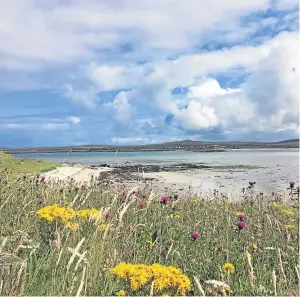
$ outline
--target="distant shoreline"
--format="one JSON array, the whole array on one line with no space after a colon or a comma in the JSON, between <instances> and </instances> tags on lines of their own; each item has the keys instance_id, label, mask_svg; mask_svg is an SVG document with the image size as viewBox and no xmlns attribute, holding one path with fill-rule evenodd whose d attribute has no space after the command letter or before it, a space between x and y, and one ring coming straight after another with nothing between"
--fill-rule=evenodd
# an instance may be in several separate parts
<instances>
[{"instance_id":1,"label":"distant shoreline","mask_svg":"<svg viewBox=\"0 0 300 297\"><path fill-rule=\"evenodd\" d=\"M299 149L299 143L292 143L290 144L277 144L255 145L233 145L221 146L215 145L214 147L202 146L188 146L184 147L176 148L168 146L158 147L83 147L47 148L20 148L14 149L0 148L0 152L11 154L43 153L57 153L80 152L84 153L89 152L148 152L176 152L174 151L183 152L224 152L236 150L263 150L286 149Z\"/></svg>"}]
</instances>

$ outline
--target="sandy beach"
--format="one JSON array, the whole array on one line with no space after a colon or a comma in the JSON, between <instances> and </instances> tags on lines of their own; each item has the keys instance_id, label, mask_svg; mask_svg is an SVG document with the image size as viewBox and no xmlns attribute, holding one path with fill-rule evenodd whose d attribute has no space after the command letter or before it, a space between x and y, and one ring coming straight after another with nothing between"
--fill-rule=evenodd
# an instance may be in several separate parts
<instances>
[{"instance_id":1,"label":"sandy beach","mask_svg":"<svg viewBox=\"0 0 300 297\"><path fill-rule=\"evenodd\" d=\"M257 176L261 173L263 169L253 169L249 170L243 169L230 170L204 169L195 169L179 171L140 172L127 172L122 167L122 174L117 168L105 167L92 167L83 165L65 165L45 174L46 180L56 180L67 181L71 179L79 186L96 178L101 177L103 173L108 173L106 179L113 186L123 186L127 188L138 187L142 188L149 186L156 193L182 193L186 196L192 195L197 196L205 195L206 196L212 196L214 189L221 193L234 197L240 197L241 189L248 186L249 181L256 181L257 185L255 191L260 192L271 193L272 189L272 185L268 180L264 181L262 177L257 182ZM284 181L283 187L277 191L284 190ZM266 178L270 172L266 171Z\"/></svg>"}]
</instances>

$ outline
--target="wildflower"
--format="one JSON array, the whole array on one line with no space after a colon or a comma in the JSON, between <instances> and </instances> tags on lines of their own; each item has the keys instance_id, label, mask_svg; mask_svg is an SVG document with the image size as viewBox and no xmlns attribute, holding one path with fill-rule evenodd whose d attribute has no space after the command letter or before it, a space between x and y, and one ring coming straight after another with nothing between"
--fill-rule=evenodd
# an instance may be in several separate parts
<instances>
[{"instance_id":1,"label":"wildflower","mask_svg":"<svg viewBox=\"0 0 300 297\"><path fill-rule=\"evenodd\" d=\"M180 219L180 215L178 214L172 214L170 215L170 219L173 219L171 220L176 219Z\"/></svg>"},{"instance_id":2,"label":"wildflower","mask_svg":"<svg viewBox=\"0 0 300 297\"><path fill-rule=\"evenodd\" d=\"M139 208L143 208L145 205L143 201L139 203Z\"/></svg>"},{"instance_id":3,"label":"wildflower","mask_svg":"<svg viewBox=\"0 0 300 297\"><path fill-rule=\"evenodd\" d=\"M184 296L190 289L191 284L189 279L186 275L182 274L180 270L176 268L171 266L167 267L160 264L155 263L150 266L142 264L134 264L126 263L122 262L110 270L110 274L112 274L123 280L128 280L132 291L136 291L151 281L154 283L154 289L156 293L165 289L172 288L177 289L178 293Z\"/></svg>"},{"instance_id":4,"label":"wildflower","mask_svg":"<svg viewBox=\"0 0 300 297\"><path fill-rule=\"evenodd\" d=\"M42 198L40 201L39 199L39 204L44 204L44 200Z\"/></svg>"},{"instance_id":5,"label":"wildflower","mask_svg":"<svg viewBox=\"0 0 300 297\"><path fill-rule=\"evenodd\" d=\"M75 231L78 229L79 225L77 224L72 223L68 222L67 221L66 226L69 230L74 232Z\"/></svg>"},{"instance_id":6,"label":"wildflower","mask_svg":"<svg viewBox=\"0 0 300 297\"><path fill-rule=\"evenodd\" d=\"M154 241L150 240L146 242L151 246L154 246L156 242L157 241L152 242Z\"/></svg>"},{"instance_id":7,"label":"wildflower","mask_svg":"<svg viewBox=\"0 0 300 297\"><path fill-rule=\"evenodd\" d=\"M41 176L40 178L42 182L43 181L45 180L45 176Z\"/></svg>"},{"instance_id":8,"label":"wildflower","mask_svg":"<svg viewBox=\"0 0 300 297\"><path fill-rule=\"evenodd\" d=\"M300 268L300 264L297 264L296 266L299 270Z\"/></svg>"},{"instance_id":9,"label":"wildflower","mask_svg":"<svg viewBox=\"0 0 300 297\"><path fill-rule=\"evenodd\" d=\"M168 197L167 196L163 196L161 199L161 203L164 205L166 205L168 200Z\"/></svg>"},{"instance_id":10,"label":"wildflower","mask_svg":"<svg viewBox=\"0 0 300 297\"><path fill-rule=\"evenodd\" d=\"M254 242L252 245L252 247L253 251L257 250L257 246Z\"/></svg>"},{"instance_id":11,"label":"wildflower","mask_svg":"<svg viewBox=\"0 0 300 297\"><path fill-rule=\"evenodd\" d=\"M298 228L294 225L285 225L286 230L291 231L289 232L294 233L297 229Z\"/></svg>"},{"instance_id":12,"label":"wildflower","mask_svg":"<svg viewBox=\"0 0 300 297\"><path fill-rule=\"evenodd\" d=\"M117 292L116 291L116 296L126 296L126 291L122 290L121 290Z\"/></svg>"},{"instance_id":13,"label":"wildflower","mask_svg":"<svg viewBox=\"0 0 300 297\"><path fill-rule=\"evenodd\" d=\"M238 229L241 230L245 228L246 228L246 223L242 221L238 221L237 224Z\"/></svg>"},{"instance_id":14,"label":"wildflower","mask_svg":"<svg viewBox=\"0 0 300 297\"><path fill-rule=\"evenodd\" d=\"M225 273L229 273L233 274L235 272L235 268L233 264L231 263L225 263L222 267L223 272Z\"/></svg>"},{"instance_id":15,"label":"wildflower","mask_svg":"<svg viewBox=\"0 0 300 297\"><path fill-rule=\"evenodd\" d=\"M79 186L75 186L75 188L74 188L77 193L79 190Z\"/></svg>"},{"instance_id":16,"label":"wildflower","mask_svg":"<svg viewBox=\"0 0 300 297\"><path fill-rule=\"evenodd\" d=\"M245 214L241 212L237 212L236 214L238 218L240 221L244 221L246 217L245 218Z\"/></svg>"},{"instance_id":17,"label":"wildflower","mask_svg":"<svg viewBox=\"0 0 300 297\"><path fill-rule=\"evenodd\" d=\"M292 181L290 183L290 188L293 189L295 184L295 183L296 182Z\"/></svg>"},{"instance_id":18,"label":"wildflower","mask_svg":"<svg viewBox=\"0 0 300 297\"><path fill-rule=\"evenodd\" d=\"M192 201L193 204L198 204L199 202L199 200L195 199L193 200Z\"/></svg>"},{"instance_id":19,"label":"wildflower","mask_svg":"<svg viewBox=\"0 0 300 297\"><path fill-rule=\"evenodd\" d=\"M199 237L199 233L197 232L192 232L191 234L191 238L194 240L198 239Z\"/></svg>"},{"instance_id":20,"label":"wildflower","mask_svg":"<svg viewBox=\"0 0 300 297\"><path fill-rule=\"evenodd\" d=\"M282 213L290 217L294 217L294 212L287 209L282 209Z\"/></svg>"},{"instance_id":21,"label":"wildflower","mask_svg":"<svg viewBox=\"0 0 300 297\"><path fill-rule=\"evenodd\" d=\"M242 212L237 212L234 214L238 217L240 215L244 215L244 213Z\"/></svg>"}]
</instances>

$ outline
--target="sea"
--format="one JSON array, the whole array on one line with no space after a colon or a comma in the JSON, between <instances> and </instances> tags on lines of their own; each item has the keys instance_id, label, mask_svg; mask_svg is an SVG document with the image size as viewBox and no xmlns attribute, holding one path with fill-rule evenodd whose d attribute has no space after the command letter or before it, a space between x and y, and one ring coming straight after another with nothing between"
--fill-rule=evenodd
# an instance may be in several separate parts
<instances>
[{"instance_id":1,"label":"sea","mask_svg":"<svg viewBox=\"0 0 300 297\"><path fill-rule=\"evenodd\" d=\"M258 166L263 168L250 170L245 169L239 170L230 170L225 173L220 171L212 172L204 178L220 178L234 183L239 181L247 184L247 180L252 181L257 181L263 188L271 189L275 188L286 189L290 181L295 181L297 186L299 183L299 149L239 149L237 150L230 150L223 152L198 152L176 151L130 152L99 152L41 153L33 153L15 154L14 156L18 158L28 158L46 160L56 163L60 163L64 162L82 164L116 164L120 165L128 162L132 164L139 164L143 165L150 164L166 165L182 163L203 164L211 166L236 166L240 165L249 166Z\"/></svg>"}]
</instances>

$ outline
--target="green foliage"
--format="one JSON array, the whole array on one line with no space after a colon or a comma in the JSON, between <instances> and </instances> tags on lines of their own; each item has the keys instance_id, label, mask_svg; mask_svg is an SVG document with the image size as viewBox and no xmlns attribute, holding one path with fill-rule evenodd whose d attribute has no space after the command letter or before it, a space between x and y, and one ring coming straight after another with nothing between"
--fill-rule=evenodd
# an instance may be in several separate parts
<instances>
[{"instance_id":1,"label":"green foliage","mask_svg":"<svg viewBox=\"0 0 300 297\"><path fill-rule=\"evenodd\" d=\"M108 188L97 182L77 191L71 183L41 181L35 175L27 176L21 180L3 172L0 176L0 257L0 274L6 282L7 291L1 291L0 295L10 294L39 295L74 295L78 292L82 295L111 295L120 290L125 290L129 295L150 295L151 283L135 292L131 292L127 283L109 274L109 270L121 262L151 265L155 263L176 267L189 277L192 283L192 294L199 295L198 287L194 280L194 275L199 279L207 296L221 294L204 281L215 280L227 282L232 291L231 295L274 295L273 270L276 276L278 296L285 296L297 293L298 281L295 267L298 262L298 223L297 210L289 205L273 204L254 198L231 203L222 199L211 200L204 196L197 200L169 200L165 208L160 204L160 196L154 196L145 190L140 197L128 195L127 199L120 200L122 189ZM79 224L78 230L71 232L62 224L41 219L36 213L41 207L54 204L66 207L71 206L76 210L96 208L101 211L107 227L107 230L99 229L95 222L89 221ZM236 227L237 219L236 212L243 212L246 216L246 228L238 232ZM254 286L250 285L249 264L245 255L246 250L251 254L254 277ZM2 271L1 258L9 256L4 265L17 267L15 275ZM232 263L236 271L229 276L224 274L221 267L226 263ZM22 268L26 272L19 281L22 285L13 284ZM2 155L2 166L9 166L9 162L16 162ZM194 230L201 236L193 241L190 235ZM34 172L42 170L36 164L28 167ZM294 225L296 229L287 229L285 225ZM145 202L143 209L139 205L141 201ZM25 167L19 164L21 172Z\"/></svg>"},{"instance_id":2,"label":"green foliage","mask_svg":"<svg viewBox=\"0 0 300 297\"><path fill-rule=\"evenodd\" d=\"M31 173L42 173L50 171L55 169L59 166L61 166L61 165L48 162L48 161L41 160L27 159L20 159L14 158L8 154L1 152L0 153L0 171L6 170L6 174L14 175L14 176L22 174Z\"/></svg>"}]
</instances>

